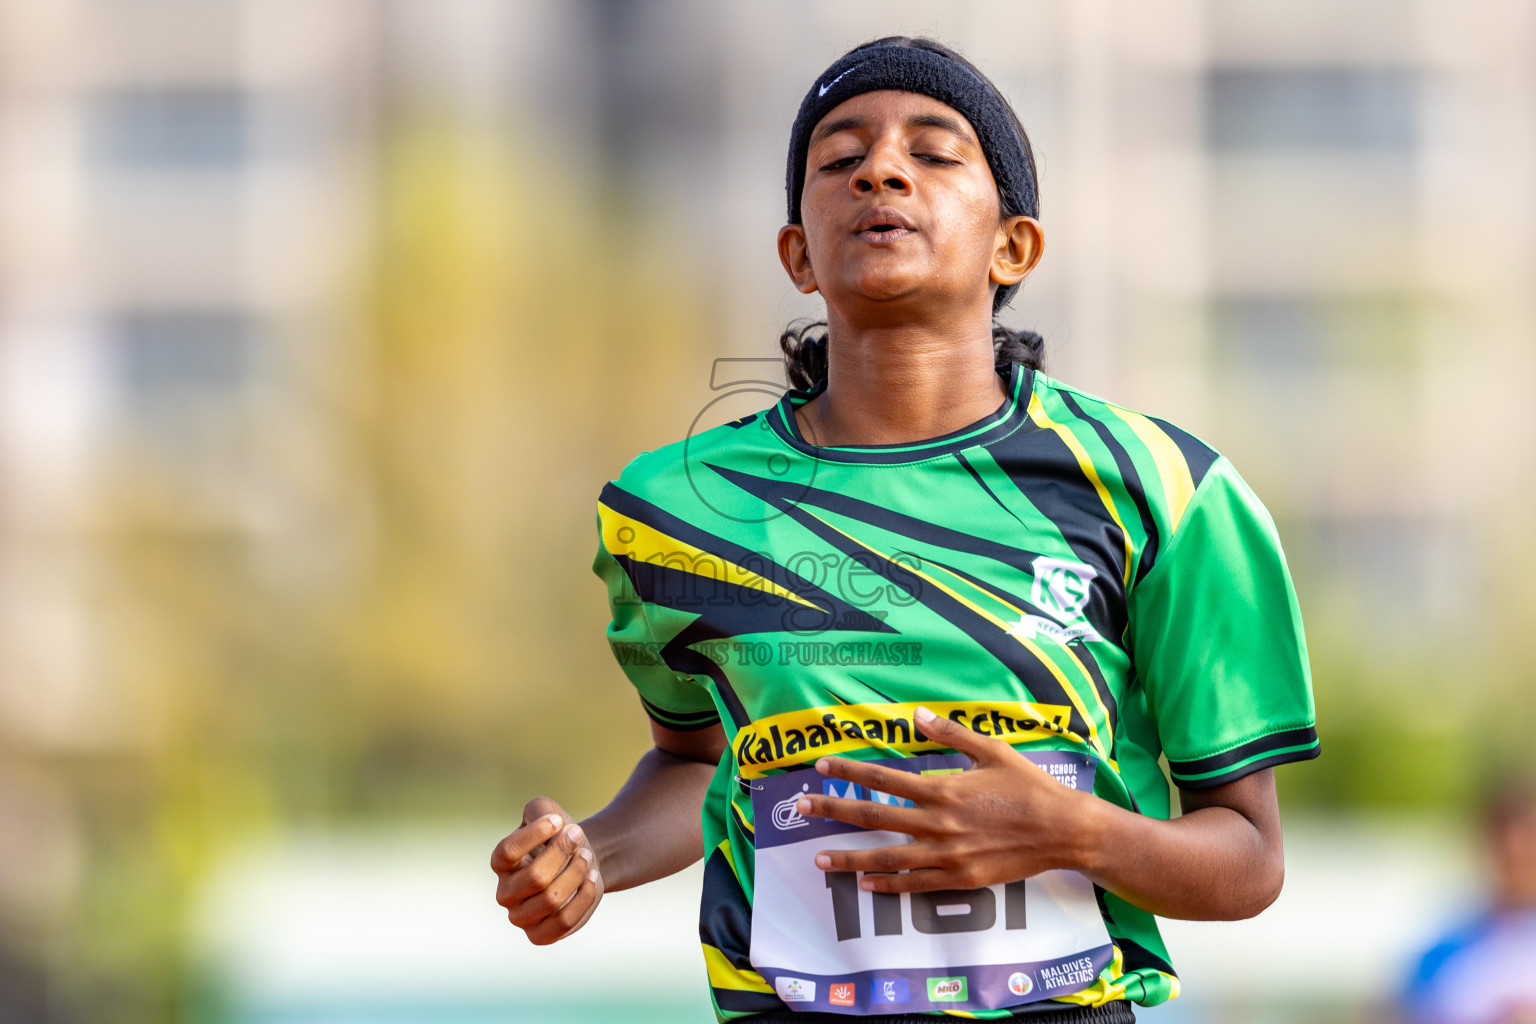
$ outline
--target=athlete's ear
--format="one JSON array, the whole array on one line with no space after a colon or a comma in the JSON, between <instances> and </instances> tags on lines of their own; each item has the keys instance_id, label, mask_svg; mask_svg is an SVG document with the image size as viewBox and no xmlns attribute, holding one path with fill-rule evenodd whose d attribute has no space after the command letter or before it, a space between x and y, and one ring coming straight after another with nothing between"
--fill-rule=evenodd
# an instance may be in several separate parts
<instances>
[{"instance_id":1,"label":"athlete's ear","mask_svg":"<svg viewBox=\"0 0 1536 1024\"><path fill-rule=\"evenodd\" d=\"M813 269L810 262L805 231L803 225L790 223L781 228L778 234L778 249L782 264L797 289L804 294L814 293L818 290Z\"/></svg>"},{"instance_id":2,"label":"athlete's ear","mask_svg":"<svg viewBox=\"0 0 1536 1024\"><path fill-rule=\"evenodd\" d=\"M1001 221L998 228L996 246L990 269L990 280L1001 286L1017 284L1032 271L1043 254L1044 238L1041 224L1032 217L1018 216Z\"/></svg>"}]
</instances>

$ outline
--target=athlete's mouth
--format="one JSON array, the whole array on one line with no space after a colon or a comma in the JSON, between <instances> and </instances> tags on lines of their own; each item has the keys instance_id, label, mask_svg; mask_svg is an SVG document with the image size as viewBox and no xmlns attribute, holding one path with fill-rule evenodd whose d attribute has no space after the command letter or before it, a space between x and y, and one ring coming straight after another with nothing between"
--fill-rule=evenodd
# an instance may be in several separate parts
<instances>
[{"instance_id":1,"label":"athlete's mouth","mask_svg":"<svg viewBox=\"0 0 1536 1024\"><path fill-rule=\"evenodd\" d=\"M859 239L876 244L888 244L918 231L910 220L892 207L878 207L867 211L856 221L854 233Z\"/></svg>"}]
</instances>

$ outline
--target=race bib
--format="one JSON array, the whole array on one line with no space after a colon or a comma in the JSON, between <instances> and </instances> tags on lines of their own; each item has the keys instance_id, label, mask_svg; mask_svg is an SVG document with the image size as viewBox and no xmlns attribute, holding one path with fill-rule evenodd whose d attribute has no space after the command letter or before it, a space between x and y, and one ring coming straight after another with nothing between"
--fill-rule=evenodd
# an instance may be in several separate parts
<instances>
[{"instance_id":1,"label":"race bib","mask_svg":"<svg viewBox=\"0 0 1536 1024\"><path fill-rule=\"evenodd\" d=\"M1114 954L1088 877L1060 869L1015 882L975 889L903 894L869 893L859 888L857 872L826 872L814 866L814 854L827 849L866 849L912 842L906 833L867 830L836 820L800 816L794 802L807 791L909 806L905 800L805 769L754 779L755 873L750 961L792 1010L860 1014L887 1014L925 1010L997 1009L1070 994L1092 985ZM1094 766L1085 756L1056 751L1022 753L1064 785L1091 792ZM962 753L882 759L883 766L921 774L958 772L972 764Z\"/></svg>"}]
</instances>

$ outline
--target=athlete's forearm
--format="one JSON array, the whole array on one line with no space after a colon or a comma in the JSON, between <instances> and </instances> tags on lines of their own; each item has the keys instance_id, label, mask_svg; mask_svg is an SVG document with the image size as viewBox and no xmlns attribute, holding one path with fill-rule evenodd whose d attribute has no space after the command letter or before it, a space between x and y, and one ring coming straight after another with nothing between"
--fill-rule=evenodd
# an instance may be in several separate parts
<instances>
[{"instance_id":1,"label":"athlete's forearm","mask_svg":"<svg viewBox=\"0 0 1536 1024\"><path fill-rule=\"evenodd\" d=\"M608 805L581 823L593 848L605 891L625 889L669 875L697 861L703 855L700 809L715 766L653 748L640 759L630 777Z\"/></svg>"},{"instance_id":2,"label":"athlete's forearm","mask_svg":"<svg viewBox=\"0 0 1536 1024\"><path fill-rule=\"evenodd\" d=\"M1165 821L1144 816L1095 799L1083 832L1085 841L1078 867L1099 885L1143 909L1165 917L1200 920L1236 920L1254 916L1271 904L1280 892L1284 871L1278 817L1246 809L1252 801L1241 801L1242 809L1212 803L1190 809L1181 817ZM1267 774L1265 779L1240 780L1231 787L1255 791L1274 784Z\"/></svg>"}]
</instances>

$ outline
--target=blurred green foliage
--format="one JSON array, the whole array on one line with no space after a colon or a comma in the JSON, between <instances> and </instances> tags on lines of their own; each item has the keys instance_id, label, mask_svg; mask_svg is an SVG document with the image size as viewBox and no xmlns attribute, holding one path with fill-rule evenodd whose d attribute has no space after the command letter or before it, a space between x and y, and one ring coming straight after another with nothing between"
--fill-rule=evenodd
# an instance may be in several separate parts
<instances>
[{"instance_id":1,"label":"blurred green foliage","mask_svg":"<svg viewBox=\"0 0 1536 1024\"><path fill-rule=\"evenodd\" d=\"M185 529L165 517L167 497L142 480L124 478L99 540L110 578L102 599L121 645L117 666L136 691L156 694L149 741L140 749L50 766L69 780L88 834L84 889L44 950L62 1013L95 1024L157 1024L186 1019L184 925L196 886L223 854L279 829L368 820L501 820L515 827L525 799L548 792L580 815L598 808L649 742L644 715L605 648L605 592L591 572L597 492L633 455L681 436L695 410L677 394L709 380L695 271L668 238L668 226L601 200L604 183L514 148L514 133L488 134L421 112L387 128L377 157L373 271L350 301L368 344L333 375L317 378L346 467L344 513L319 526L328 557L295 570L270 539ZM578 749L568 741L575 720L584 734Z\"/></svg>"}]
</instances>

